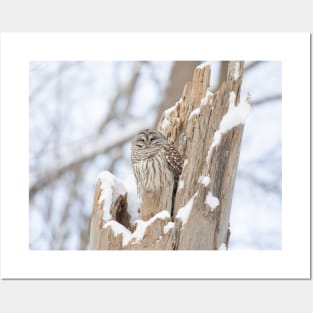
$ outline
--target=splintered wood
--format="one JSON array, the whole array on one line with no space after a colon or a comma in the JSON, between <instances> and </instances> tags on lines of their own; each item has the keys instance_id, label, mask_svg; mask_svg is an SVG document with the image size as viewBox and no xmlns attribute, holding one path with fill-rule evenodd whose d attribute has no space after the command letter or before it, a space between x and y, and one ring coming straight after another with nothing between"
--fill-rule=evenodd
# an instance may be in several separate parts
<instances>
[{"instance_id":1,"label":"splintered wood","mask_svg":"<svg viewBox=\"0 0 313 313\"><path fill-rule=\"evenodd\" d=\"M192 81L188 82L185 86L181 97L174 106L164 111L158 125L158 130L165 135L170 143L174 144L185 160L175 200L173 218L165 214L151 214L140 220L136 224L130 225L130 218L127 212L127 194L122 195L108 208L99 202L101 184L97 183L90 233L90 243L91 249L120 249L133 250L137 249L190 250L216 250L223 246L227 248L230 235L229 223L232 197L240 150L243 128L243 116L238 121L233 119L231 114L235 109L237 116L242 110L244 115L248 109L241 110L239 106L241 85L243 72L243 62L229 62L227 79L216 92L210 92L210 80L211 70L209 65L200 66L195 69ZM103 220L103 210L110 210L111 221ZM168 203L168 199L150 199L152 203ZM124 228L119 229L114 222Z\"/></svg>"}]
</instances>

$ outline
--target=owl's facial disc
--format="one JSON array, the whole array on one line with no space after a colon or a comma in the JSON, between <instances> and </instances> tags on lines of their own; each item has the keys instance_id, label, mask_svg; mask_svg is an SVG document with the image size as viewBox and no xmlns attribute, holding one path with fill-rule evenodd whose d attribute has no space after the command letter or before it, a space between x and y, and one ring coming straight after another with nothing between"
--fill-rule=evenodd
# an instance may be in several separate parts
<instances>
[{"instance_id":1,"label":"owl's facial disc","mask_svg":"<svg viewBox=\"0 0 313 313\"><path fill-rule=\"evenodd\" d=\"M147 144L145 136L143 136L139 137L136 141L136 146L139 148L144 148L148 145Z\"/></svg>"},{"instance_id":2,"label":"owl's facial disc","mask_svg":"<svg viewBox=\"0 0 313 313\"><path fill-rule=\"evenodd\" d=\"M163 138L160 138L154 135L149 135L148 139L148 143L151 145L159 145L164 144L164 140L161 139Z\"/></svg>"},{"instance_id":3,"label":"owl's facial disc","mask_svg":"<svg viewBox=\"0 0 313 313\"><path fill-rule=\"evenodd\" d=\"M164 136L160 133L156 131L147 129L143 131L138 134L136 139L135 142L136 147L140 149L144 149L158 146L163 145L167 142Z\"/></svg>"},{"instance_id":4,"label":"owl's facial disc","mask_svg":"<svg viewBox=\"0 0 313 313\"><path fill-rule=\"evenodd\" d=\"M158 132L154 131L150 131L147 135L147 142L151 145L162 145L166 143L166 139L163 136L163 135Z\"/></svg>"}]
</instances>

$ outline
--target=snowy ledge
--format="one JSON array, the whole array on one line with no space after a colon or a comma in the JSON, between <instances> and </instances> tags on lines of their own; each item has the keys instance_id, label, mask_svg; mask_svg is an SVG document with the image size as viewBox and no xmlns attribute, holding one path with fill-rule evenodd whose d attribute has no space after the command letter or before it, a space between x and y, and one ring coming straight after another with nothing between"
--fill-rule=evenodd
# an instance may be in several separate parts
<instances>
[{"instance_id":1,"label":"snowy ledge","mask_svg":"<svg viewBox=\"0 0 313 313\"><path fill-rule=\"evenodd\" d=\"M141 220L138 211L140 207L140 202L137 196L136 184L133 176L128 179L122 181L109 172L105 171L98 174L98 189L97 198L95 203L100 211L100 220L98 225L103 229L107 229L114 237L120 236L122 247L129 245L143 243L146 233L149 237L152 233L152 237L148 241L157 234L159 239L163 236L167 234L171 236L170 231L175 227L175 223L171 222L171 218L170 213L166 210L159 212L147 221ZM155 229L148 230L149 227L159 221L163 221L160 230L158 225ZM127 218L121 218L121 213L125 217Z\"/></svg>"},{"instance_id":2,"label":"snowy ledge","mask_svg":"<svg viewBox=\"0 0 313 313\"><path fill-rule=\"evenodd\" d=\"M187 222L189 218L193 205L194 198L198 195L198 192L196 192L193 196L187 203L186 205L179 209L177 213L175 218L180 219L182 222L183 227Z\"/></svg>"},{"instance_id":3,"label":"snowy ledge","mask_svg":"<svg viewBox=\"0 0 313 313\"><path fill-rule=\"evenodd\" d=\"M200 104L200 106L195 109L190 113L188 118L189 120L193 117L199 115L200 115L201 111L201 107L212 103L213 98L212 97L214 94L208 89L207 88L205 96L201 99Z\"/></svg>"},{"instance_id":4,"label":"snowy ledge","mask_svg":"<svg viewBox=\"0 0 313 313\"><path fill-rule=\"evenodd\" d=\"M160 212L147 221L139 220L135 221L136 229L132 234L125 226L117 222L112 220L106 223L103 227L106 228L111 228L115 237L122 233L122 246L124 247L131 242L133 244L137 243L143 240L147 228L151 225L158 220L170 219L169 212L164 210ZM168 223L164 228L164 234L168 232L168 231L174 226Z\"/></svg>"},{"instance_id":5,"label":"snowy ledge","mask_svg":"<svg viewBox=\"0 0 313 313\"><path fill-rule=\"evenodd\" d=\"M180 100L176 102L173 106L164 111L164 118L162 122L161 127L162 130L169 127L171 124L171 122L169 118L170 114L176 110L177 110L178 105L183 101L181 98ZM178 123L179 123L179 119L177 118L174 120Z\"/></svg>"},{"instance_id":6,"label":"snowy ledge","mask_svg":"<svg viewBox=\"0 0 313 313\"><path fill-rule=\"evenodd\" d=\"M215 131L212 143L208 151L207 158L207 162L210 162L213 149L216 146L220 143L222 135L224 134L233 128L240 125L240 124L244 124L250 112L250 95L248 94L245 100L241 102L236 106L235 104L236 98L236 93L232 91L229 94L229 105L227 113L223 117L219 125L219 129Z\"/></svg>"},{"instance_id":7,"label":"snowy ledge","mask_svg":"<svg viewBox=\"0 0 313 313\"><path fill-rule=\"evenodd\" d=\"M203 69L207 66L211 66L211 63L207 61L205 62L204 62L200 64L195 68L199 69Z\"/></svg>"},{"instance_id":8,"label":"snowy ledge","mask_svg":"<svg viewBox=\"0 0 313 313\"><path fill-rule=\"evenodd\" d=\"M108 222L112 219L111 208L115 203L118 197L122 195L125 196L127 192L127 212L130 216L130 223L132 224L140 217L138 212L140 204L140 200L137 196L137 193L135 179L132 175L128 177L123 181L119 179L108 171L102 171L98 176L98 181L100 181L101 194L98 200L98 205L102 204L103 216L104 222Z\"/></svg>"},{"instance_id":9,"label":"snowy ledge","mask_svg":"<svg viewBox=\"0 0 313 313\"><path fill-rule=\"evenodd\" d=\"M206 91L206 92L205 96L201 99L200 104L200 106L205 106L203 105L211 104L213 99L212 96L214 95L212 91L209 90L209 87Z\"/></svg>"},{"instance_id":10,"label":"snowy ledge","mask_svg":"<svg viewBox=\"0 0 313 313\"><path fill-rule=\"evenodd\" d=\"M210 178L207 174L207 176L200 176L198 180L198 184L199 183L205 186L206 188L209 184L210 182Z\"/></svg>"},{"instance_id":11,"label":"snowy ledge","mask_svg":"<svg viewBox=\"0 0 313 313\"><path fill-rule=\"evenodd\" d=\"M213 195L211 192L208 192L205 200L205 204L209 205L211 209L211 211L213 211L218 207L220 203L218 198L214 196Z\"/></svg>"},{"instance_id":12,"label":"snowy ledge","mask_svg":"<svg viewBox=\"0 0 313 313\"><path fill-rule=\"evenodd\" d=\"M200 107L197 108L191 112L189 116L189 120L194 116L201 114L200 113Z\"/></svg>"},{"instance_id":13,"label":"snowy ledge","mask_svg":"<svg viewBox=\"0 0 313 313\"><path fill-rule=\"evenodd\" d=\"M98 180L100 180L101 184L101 192L100 196L98 200L98 204L101 204L103 201L103 218L106 222L112 219L111 210L112 204L114 204L117 199L119 195L125 195L127 192L122 182L109 172L107 171L103 171L105 172L101 172L98 176Z\"/></svg>"}]
</instances>

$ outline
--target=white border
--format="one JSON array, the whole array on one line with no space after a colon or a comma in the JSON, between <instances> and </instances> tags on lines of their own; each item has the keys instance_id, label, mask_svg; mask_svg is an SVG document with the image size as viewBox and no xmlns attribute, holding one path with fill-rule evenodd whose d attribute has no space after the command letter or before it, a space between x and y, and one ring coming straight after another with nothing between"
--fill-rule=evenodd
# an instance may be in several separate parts
<instances>
[{"instance_id":1,"label":"white border","mask_svg":"<svg viewBox=\"0 0 313 313\"><path fill-rule=\"evenodd\" d=\"M1 37L1 274L2 278L310 278L310 147L309 143L310 123L310 35L302 33L163 33L135 33L131 34L113 33L74 33L70 34L50 33L3 33ZM82 251L29 251L28 246L28 104L28 61L43 60L237 60L273 60L282 61L283 77L283 198L282 206L283 226L283 247L281 251Z\"/></svg>"}]
</instances>

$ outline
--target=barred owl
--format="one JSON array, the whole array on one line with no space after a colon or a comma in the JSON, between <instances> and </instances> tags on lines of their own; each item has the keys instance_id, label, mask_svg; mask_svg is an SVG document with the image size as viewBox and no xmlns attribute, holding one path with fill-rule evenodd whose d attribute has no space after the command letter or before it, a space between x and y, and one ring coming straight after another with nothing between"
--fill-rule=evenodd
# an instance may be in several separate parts
<instances>
[{"instance_id":1,"label":"barred owl","mask_svg":"<svg viewBox=\"0 0 313 313\"><path fill-rule=\"evenodd\" d=\"M173 192L175 192L177 187L177 182L182 170L183 161L181 156L174 146L169 144L166 138L159 132L155 130L146 129L138 133L133 140L131 148L131 159L137 184L137 189L139 197L142 199L146 192L162 192L162 189L167 188L173 188Z\"/></svg>"}]
</instances>

